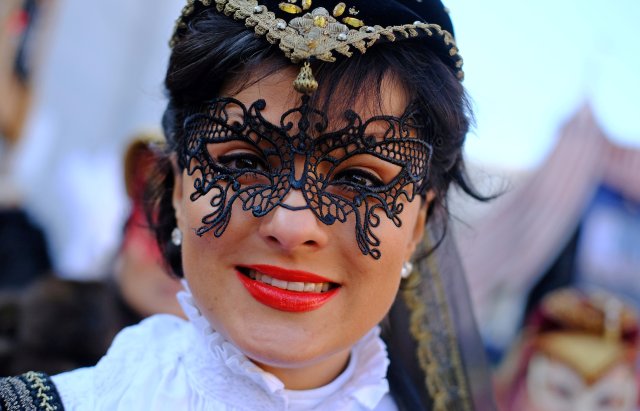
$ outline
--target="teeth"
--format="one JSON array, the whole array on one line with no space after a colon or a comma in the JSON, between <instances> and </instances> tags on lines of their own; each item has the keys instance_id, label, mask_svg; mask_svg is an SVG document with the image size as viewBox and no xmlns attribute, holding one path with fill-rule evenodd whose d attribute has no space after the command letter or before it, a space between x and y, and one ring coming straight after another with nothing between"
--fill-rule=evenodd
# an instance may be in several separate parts
<instances>
[{"instance_id":1,"label":"teeth","mask_svg":"<svg viewBox=\"0 0 640 411\"><path fill-rule=\"evenodd\" d=\"M252 270L247 274L250 278L282 289L300 292L313 292L317 293L326 292L330 289L330 284L326 282L324 283L291 282L284 281L276 279L264 274Z\"/></svg>"},{"instance_id":2,"label":"teeth","mask_svg":"<svg viewBox=\"0 0 640 411\"><path fill-rule=\"evenodd\" d=\"M285 281L280 280L276 279L272 279L271 285L282 289L287 289L287 284L289 284Z\"/></svg>"}]
</instances>

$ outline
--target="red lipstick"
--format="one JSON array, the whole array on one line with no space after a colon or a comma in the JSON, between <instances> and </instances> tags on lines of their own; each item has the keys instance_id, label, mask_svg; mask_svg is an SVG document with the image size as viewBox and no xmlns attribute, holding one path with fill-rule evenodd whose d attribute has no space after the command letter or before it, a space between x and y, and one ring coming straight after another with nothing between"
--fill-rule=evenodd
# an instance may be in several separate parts
<instances>
[{"instance_id":1,"label":"red lipstick","mask_svg":"<svg viewBox=\"0 0 640 411\"><path fill-rule=\"evenodd\" d=\"M288 290L274 286L258 280L255 280L240 272L237 272L238 278L252 296L259 302L270 307L281 311L292 312L305 312L314 310L319 308L337 294L340 288L336 287L324 292L309 292ZM304 283L332 283L329 279L313 274L305 272L285 269L278 267L266 265L255 265L243 267L255 271L281 281Z\"/></svg>"},{"instance_id":2,"label":"red lipstick","mask_svg":"<svg viewBox=\"0 0 640 411\"><path fill-rule=\"evenodd\" d=\"M315 274L296 270L290 270L275 266L267 265L252 265L250 266L246 266L246 268L262 273L283 281L292 282L307 282L316 283L333 282L329 279Z\"/></svg>"}]
</instances>

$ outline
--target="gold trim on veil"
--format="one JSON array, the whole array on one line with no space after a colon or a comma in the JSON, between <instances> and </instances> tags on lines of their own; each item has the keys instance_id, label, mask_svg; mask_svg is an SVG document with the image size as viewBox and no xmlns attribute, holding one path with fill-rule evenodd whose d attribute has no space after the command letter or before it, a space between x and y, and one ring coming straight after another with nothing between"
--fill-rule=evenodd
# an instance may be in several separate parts
<instances>
[{"instance_id":1,"label":"gold trim on veil","mask_svg":"<svg viewBox=\"0 0 640 411\"><path fill-rule=\"evenodd\" d=\"M429 397L422 402L430 402L434 411L495 410L490 376L481 339L478 333L463 271L454 241L448 234L442 239L443 227L436 222L428 225L428 233L421 244L420 257L416 259L415 269L402 286L390 315L389 322L391 329L387 335L390 347L390 356L395 357L394 353L414 350L413 368L415 368L415 357L422 372L410 371L415 384L422 377L422 384L426 385ZM411 355L404 354L404 367L412 367ZM406 332L407 327L413 338L411 342L399 335ZM429 256L423 256L441 239L439 246Z\"/></svg>"}]
</instances>

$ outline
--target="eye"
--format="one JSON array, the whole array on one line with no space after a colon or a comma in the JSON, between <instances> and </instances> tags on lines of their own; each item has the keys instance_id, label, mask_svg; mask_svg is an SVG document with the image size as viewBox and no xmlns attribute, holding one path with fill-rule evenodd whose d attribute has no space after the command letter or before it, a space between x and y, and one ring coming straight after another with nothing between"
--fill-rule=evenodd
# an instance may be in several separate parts
<instances>
[{"instance_id":1,"label":"eye","mask_svg":"<svg viewBox=\"0 0 640 411\"><path fill-rule=\"evenodd\" d=\"M571 387L566 384L560 382L548 381L547 386L548 390L557 397L565 401L570 401L574 397L574 393Z\"/></svg>"},{"instance_id":2,"label":"eye","mask_svg":"<svg viewBox=\"0 0 640 411\"><path fill-rule=\"evenodd\" d=\"M266 171L268 167L264 160L258 155L252 152L246 151L242 151L240 152L235 152L219 156L218 161L221 164L231 169L256 171Z\"/></svg>"},{"instance_id":3,"label":"eye","mask_svg":"<svg viewBox=\"0 0 640 411\"><path fill-rule=\"evenodd\" d=\"M598 407L601 409L621 409L625 403L625 400L621 396L613 394L602 394L597 400Z\"/></svg>"},{"instance_id":4,"label":"eye","mask_svg":"<svg viewBox=\"0 0 640 411\"><path fill-rule=\"evenodd\" d=\"M364 169L358 168L348 168L337 173L334 179L334 182L371 188L384 186L384 182L375 174Z\"/></svg>"}]
</instances>

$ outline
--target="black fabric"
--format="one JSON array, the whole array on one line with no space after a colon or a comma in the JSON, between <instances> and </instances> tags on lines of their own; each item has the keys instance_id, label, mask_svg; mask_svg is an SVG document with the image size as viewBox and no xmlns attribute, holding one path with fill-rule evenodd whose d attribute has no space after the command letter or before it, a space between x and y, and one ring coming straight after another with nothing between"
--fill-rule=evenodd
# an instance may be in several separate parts
<instances>
[{"instance_id":1,"label":"black fabric","mask_svg":"<svg viewBox=\"0 0 640 411\"><path fill-rule=\"evenodd\" d=\"M482 341L477 330L463 270L454 241L450 235L444 235L441 215L437 215L440 219L432 217L420 255L431 249L440 238L440 245L427 257L416 259L416 270L403 284L386 320L383 324L383 337L388 347L390 362L388 377L392 396L400 410L477 411L495 411L491 378ZM428 379L426 369L431 370ZM419 361L426 361L426 367Z\"/></svg>"},{"instance_id":2,"label":"black fabric","mask_svg":"<svg viewBox=\"0 0 640 411\"><path fill-rule=\"evenodd\" d=\"M391 394L400 411L423 410L432 410L432 401L427 391L425 382L427 377L417 362L416 356L417 344L408 331L410 313L400 293L396 299L388 315L388 322L383 326L382 337L387 346L390 363L387 373Z\"/></svg>"},{"instance_id":3,"label":"black fabric","mask_svg":"<svg viewBox=\"0 0 640 411\"><path fill-rule=\"evenodd\" d=\"M33 223L24 211L19 209L2 209L0 213L0 289L12 288L17 289L25 287L37 278L43 277L51 268L51 263L45 238L43 231Z\"/></svg>"},{"instance_id":4,"label":"black fabric","mask_svg":"<svg viewBox=\"0 0 640 411\"><path fill-rule=\"evenodd\" d=\"M440 273L440 277L442 281L447 303L456 333L457 344L465 374L472 409L478 411L493 411L497 409L495 403L491 375L483 343L478 330L464 272L456 245L451 235L446 235L436 251L435 256Z\"/></svg>"},{"instance_id":5,"label":"black fabric","mask_svg":"<svg viewBox=\"0 0 640 411\"><path fill-rule=\"evenodd\" d=\"M0 411L64 411L60 396L54 384L48 375L38 372L28 372L21 375L13 377L6 377L0 378Z\"/></svg>"},{"instance_id":6,"label":"black fabric","mask_svg":"<svg viewBox=\"0 0 640 411\"><path fill-rule=\"evenodd\" d=\"M383 26L388 26L409 24L415 21L438 24L453 35L453 25L445 8L440 0L425 0L421 1L413 0L329 0L313 0L309 10L319 7L323 7L331 12L338 3L344 2L347 9L341 17L349 16L360 19L370 26L378 25ZM262 0L258 3L264 5L270 10L274 12L276 16L288 21L292 15L284 12L279 9L280 0ZM354 8L358 14L349 14L349 8Z\"/></svg>"},{"instance_id":7,"label":"black fabric","mask_svg":"<svg viewBox=\"0 0 640 411\"><path fill-rule=\"evenodd\" d=\"M521 327L523 327L527 319L534 309L539 306L543 298L554 290L575 285L577 277L577 265L578 245L582 228L578 226L565 246L560 250L559 254L548 270L541 276L529 293L527 298L525 311L521 321Z\"/></svg>"}]
</instances>

